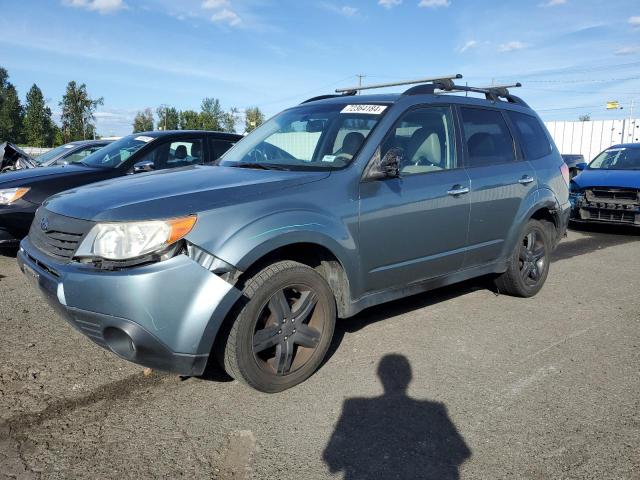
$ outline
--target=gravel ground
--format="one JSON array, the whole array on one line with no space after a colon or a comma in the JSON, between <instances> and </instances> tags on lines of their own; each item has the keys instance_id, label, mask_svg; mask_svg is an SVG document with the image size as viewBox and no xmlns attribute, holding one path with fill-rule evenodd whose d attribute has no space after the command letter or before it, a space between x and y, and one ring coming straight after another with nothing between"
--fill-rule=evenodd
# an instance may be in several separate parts
<instances>
[{"instance_id":1,"label":"gravel ground","mask_svg":"<svg viewBox=\"0 0 640 480\"><path fill-rule=\"evenodd\" d=\"M546 286L536 298L524 300L495 294L485 278L367 310L353 319L340 322L328 362L304 384L275 396L252 391L212 369L206 379L186 379L155 372L149 374L97 347L56 317L21 277L13 257L0 257L0 478L221 478L250 479L391 478L536 479L551 478L640 479L640 233L599 229L569 233L558 249Z\"/></svg>"}]
</instances>

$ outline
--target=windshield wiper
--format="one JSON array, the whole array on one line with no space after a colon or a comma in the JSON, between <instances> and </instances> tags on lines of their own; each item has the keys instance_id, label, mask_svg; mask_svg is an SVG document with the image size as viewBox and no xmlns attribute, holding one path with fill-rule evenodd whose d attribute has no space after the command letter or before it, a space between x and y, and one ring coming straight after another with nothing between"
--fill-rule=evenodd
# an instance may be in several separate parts
<instances>
[{"instance_id":1,"label":"windshield wiper","mask_svg":"<svg viewBox=\"0 0 640 480\"><path fill-rule=\"evenodd\" d=\"M236 168L260 169L265 170L280 170L285 171L289 169L284 166L271 164L260 163L254 162L242 162L232 166Z\"/></svg>"}]
</instances>

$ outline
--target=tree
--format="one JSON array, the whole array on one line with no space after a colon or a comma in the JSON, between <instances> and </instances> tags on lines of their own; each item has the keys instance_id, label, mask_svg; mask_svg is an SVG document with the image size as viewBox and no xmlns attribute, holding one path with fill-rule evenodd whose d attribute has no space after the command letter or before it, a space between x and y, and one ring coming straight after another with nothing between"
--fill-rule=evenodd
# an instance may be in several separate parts
<instances>
[{"instance_id":1,"label":"tree","mask_svg":"<svg viewBox=\"0 0 640 480\"><path fill-rule=\"evenodd\" d=\"M215 98L206 98L202 100L200 118L201 116L201 127L206 130L211 130L218 131L222 129L225 114L222 109L219 100Z\"/></svg>"},{"instance_id":2,"label":"tree","mask_svg":"<svg viewBox=\"0 0 640 480\"><path fill-rule=\"evenodd\" d=\"M180 112L180 129L185 130L196 130L201 129L201 118L199 113L193 110L186 110Z\"/></svg>"},{"instance_id":3,"label":"tree","mask_svg":"<svg viewBox=\"0 0 640 480\"><path fill-rule=\"evenodd\" d=\"M171 107L166 105L162 105L156 109L156 114L158 118L157 127L160 130L177 130L179 127L180 116L178 111L175 107Z\"/></svg>"},{"instance_id":4,"label":"tree","mask_svg":"<svg viewBox=\"0 0 640 480\"><path fill-rule=\"evenodd\" d=\"M33 84L26 97L26 102L24 120L24 140L28 145L37 147L52 146L54 139L54 133L53 122L51 117L52 113L50 109L47 105L42 92L36 84Z\"/></svg>"},{"instance_id":5,"label":"tree","mask_svg":"<svg viewBox=\"0 0 640 480\"><path fill-rule=\"evenodd\" d=\"M146 108L145 110L137 112L133 124L133 133L151 131L154 129L154 118L152 110L150 108Z\"/></svg>"},{"instance_id":6,"label":"tree","mask_svg":"<svg viewBox=\"0 0 640 480\"><path fill-rule=\"evenodd\" d=\"M23 109L19 99L17 91L13 84L8 81L9 76L6 69L0 67L0 141L5 141L9 140L17 143L21 141L22 126L23 118Z\"/></svg>"},{"instance_id":7,"label":"tree","mask_svg":"<svg viewBox=\"0 0 640 480\"><path fill-rule=\"evenodd\" d=\"M222 130L226 132L235 132L236 124L238 120L239 112L237 108L231 108L228 112L224 113L222 119Z\"/></svg>"},{"instance_id":8,"label":"tree","mask_svg":"<svg viewBox=\"0 0 640 480\"><path fill-rule=\"evenodd\" d=\"M586 122L591 121L591 117L590 114L586 114L582 115L579 115L578 120L581 122Z\"/></svg>"},{"instance_id":9,"label":"tree","mask_svg":"<svg viewBox=\"0 0 640 480\"><path fill-rule=\"evenodd\" d=\"M245 131L248 133L252 131L258 127L263 123L265 119L264 115L261 110L257 107L254 107L245 109Z\"/></svg>"},{"instance_id":10,"label":"tree","mask_svg":"<svg viewBox=\"0 0 640 480\"><path fill-rule=\"evenodd\" d=\"M77 85L75 81L70 81L67 85L66 92L59 105L62 109L61 117L62 129L65 142L84 139L91 138L95 135L94 115L96 110L99 105L103 105L104 101L102 97L96 99L92 99L89 94L85 84Z\"/></svg>"}]
</instances>

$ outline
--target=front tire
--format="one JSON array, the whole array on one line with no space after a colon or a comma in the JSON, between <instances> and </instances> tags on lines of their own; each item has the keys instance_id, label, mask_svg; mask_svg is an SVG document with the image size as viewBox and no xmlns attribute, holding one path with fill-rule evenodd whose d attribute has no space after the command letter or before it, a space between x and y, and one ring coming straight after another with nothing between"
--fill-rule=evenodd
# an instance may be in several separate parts
<instances>
[{"instance_id":1,"label":"front tire","mask_svg":"<svg viewBox=\"0 0 640 480\"><path fill-rule=\"evenodd\" d=\"M317 271L303 264L291 261L281 261L264 268L247 282L243 291L245 300L229 332L223 354L224 368L230 376L260 391L274 393L290 388L305 380L314 373L324 359L332 339L337 315L335 299L329 285Z\"/></svg>"},{"instance_id":2,"label":"front tire","mask_svg":"<svg viewBox=\"0 0 640 480\"><path fill-rule=\"evenodd\" d=\"M495 280L499 291L514 296L527 298L536 295L545 283L549 271L550 255L552 248L552 242L549 235L550 228L543 222L531 218L526 225L524 231L514 249L509 261L508 269Z\"/></svg>"}]
</instances>

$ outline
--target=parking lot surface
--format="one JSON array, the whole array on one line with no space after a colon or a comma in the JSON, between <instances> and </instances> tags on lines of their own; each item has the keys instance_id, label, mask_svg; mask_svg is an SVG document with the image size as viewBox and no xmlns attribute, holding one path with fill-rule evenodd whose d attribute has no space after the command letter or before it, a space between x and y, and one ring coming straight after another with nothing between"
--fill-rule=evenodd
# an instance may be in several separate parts
<instances>
[{"instance_id":1,"label":"parking lot surface","mask_svg":"<svg viewBox=\"0 0 640 480\"><path fill-rule=\"evenodd\" d=\"M265 395L249 389L213 369L205 379L146 372L97 347L53 314L20 274L14 258L0 256L0 478L224 478L247 479L393 478L534 479L556 478L640 479L640 237L632 232L598 228L571 232L558 248L547 283L538 297L519 299L497 294L485 278L373 308L339 324L329 359L306 383L278 395Z\"/></svg>"}]
</instances>

